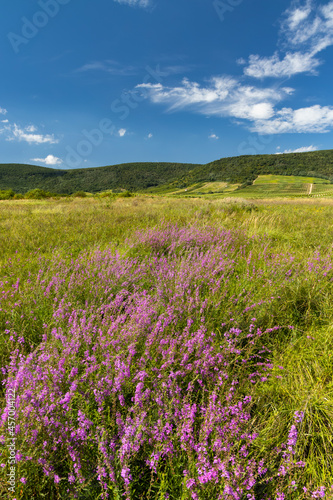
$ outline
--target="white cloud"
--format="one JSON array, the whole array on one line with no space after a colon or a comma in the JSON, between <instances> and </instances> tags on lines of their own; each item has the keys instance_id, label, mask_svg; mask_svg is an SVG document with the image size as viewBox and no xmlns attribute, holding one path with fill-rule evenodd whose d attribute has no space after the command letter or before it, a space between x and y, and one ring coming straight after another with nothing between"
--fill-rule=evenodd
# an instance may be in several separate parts
<instances>
[{"instance_id":1,"label":"white cloud","mask_svg":"<svg viewBox=\"0 0 333 500\"><path fill-rule=\"evenodd\" d=\"M211 139L213 139L218 140L219 138L216 134L212 133L209 137Z\"/></svg>"},{"instance_id":2,"label":"white cloud","mask_svg":"<svg viewBox=\"0 0 333 500\"><path fill-rule=\"evenodd\" d=\"M7 119L3 120L1 120L1 123L9 123L9 120Z\"/></svg>"},{"instance_id":3,"label":"white cloud","mask_svg":"<svg viewBox=\"0 0 333 500\"><path fill-rule=\"evenodd\" d=\"M289 88L256 87L242 84L231 78L224 77L212 78L208 85L202 87L197 83L183 80L182 85L174 87L168 87L161 84L143 84L136 86L146 89L148 98L154 103L167 105L169 111L180 111L185 109L208 116L217 116L235 118L252 122L250 130L262 134L303 133L327 133L333 126L333 107L316 105L297 109L288 108L276 109L276 105L293 93L293 89Z\"/></svg>"},{"instance_id":4,"label":"white cloud","mask_svg":"<svg viewBox=\"0 0 333 500\"><path fill-rule=\"evenodd\" d=\"M30 160L36 162L44 163L47 165L59 165L63 163L63 161L59 158L55 156L50 154L45 158L35 158Z\"/></svg>"},{"instance_id":5,"label":"white cloud","mask_svg":"<svg viewBox=\"0 0 333 500\"><path fill-rule=\"evenodd\" d=\"M152 132L151 134L150 132L147 137L149 139L151 139L153 136Z\"/></svg>"},{"instance_id":6,"label":"white cloud","mask_svg":"<svg viewBox=\"0 0 333 500\"><path fill-rule=\"evenodd\" d=\"M274 114L274 110L273 105L281 100L287 95L292 93L294 89L288 88L277 89L271 88L262 88L241 84L234 79L229 77L216 77L211 79L207 86L202 87L197 83L184 79L181 86L173 87L167 87L160 84L140 84L136 88L143 88L147 91L147 95L153 103L164 104L168 106L169 111L181 110L185 108L190 108L195 111L202 114L209 115L228 116L236 118L252 120L265 119L271 118Z\"/></svg>"},{"instance_id":7,"label":"white cloud","mask_svg":"<svg viewBox=\"0 0 333 500\"><path fill-rule=\"evenodd\" d=\"M293 153L300 153L307 152L318 151L319 148L317 146L309 145L311 146L302 147L292 150L285 150L283 153L284 154ZM282 154L282 153L278 153L281 154Z\"/></svg>"},{"instance_id":8,"label":"white cloud","mask_svg":"<svg viewBox=\"0 0 333 500\"><path fill-rule=\"evenodd\" d=\"M306 5L302 6L298 6L290 9L288 9L287 14L288 14L287 19L286 21L290 30L293 30L298 27L301 22L306 20L309 16L311 13L311 2L307 1Z\"/></svg>"},{"instance_id":9,"label":"white cloud","mask_svg":"<svg viewBox=\"0 0 333 500\"><path fill-rule=\"evenodd\" d=\"M36 132L37 130L37 129L34 125L30 125L30 126L25 127L25 130L30 133Z\"/></svg>"},{"instance_id":10,"label":"white cloud","mask_svg":"<svg viewBox=\"0 0 333 500\"><path fill-rule=\"evenodd\" d=\"M328 133L333 127L333 107L317 105L295 109L286 106L281 109L280 103L293 94L294 89L287 87L252 85L228 76L218 76L211 79L203 85L185 78L180 84L174 86L158 83L148 83L137 85L136 89L145 89L145 95L152 103L165 105L170 112L187 110L208 116L217 116L233 118L235 123L242 124L242 120L247 121L250 130L262 134L303 133ZM239 64L245 64L244 75L260 79L265 77L286 78L305 72L315 74L321 62L316 55L333 43L333 0L320 7L311 0L300 1L294 0L292 5L284 14L284 19L281 25L281 33L286 41L284 54L275 53L271 56L250 55L248 63L242 59L237 60Z\"/></svg>"},{"instance_id":11,"label":"white cloud","mask_svg":"<svg viewBox=\"0 0 333 500\"><path fill-rule=\"evenodd\" d=\"M28 142L30 144L45 144L43 143L55 144L59 142L59 140L55 139L54 135L45 135L33 133L38 129L31 125L23 129L16 124L15 125L6 127L6 129L9 133L7 140L11 141L15 140Z\"/></svg>"},{"instance_id":12,"label":"white cloud","mask_svg":"<svg viewBox=\"0 0 333 500\"><path fill-rule=\"evenodd\" d=\"M5 114L3 115L7 114L8 111L5 109L0 107L0 114Z\"/></svg>"},{"instance_id":13,"label":"white cloud","mask_svg":"<svg viewBox=\"0 0 333 500\"><path fill-rule=\"evenodd\" d=\"M294 52L295 53L288 52L281 61L277 53L269 57L261 57L258 55L251 55L249 58L249 65L244 69L244 73L248 76L260 79L266 77L289 77L296 74L306 72L315 73L315 69L322 63L310 53Z\"/></svg>"},{"instance_id":14,"label":"white cloud","mask_svg":"<svg viewBox=\"0 0 333 500\"><path fill-rule=\"evenodd\" d=\"M297 133L323 133L328 132L333 126L333 107L325 106L315 105L307 108L302 108L294 110L290 108L284 108L276 112L274 118L270 120L257 120L250 130L263 134Z\"/></svg>"},{"instance_id":15,"label":"white cloud","mask_svg":"<svg viewBox=\"0 0 333 500\"><path fill-rule=\"evenodd\" d=\"M150 0L113 0L116 2L121 4L125 4L131 6L136 6L145 8L149 6L150 4Z\"/></svg>"},{"instance_id":16,"label":"white cloud","mask_svg":"<svg viewBox=\"0 0 333 500\"><path fill-rule=\"evenodd\" d=\"M288 46L307 46L313 53L317 53L333 43L333 1L327 2L329 4L317 6L314 2L309 1L302 7L292 7L285 12L285 20L282 24L281 29Z\"/></svg>"},{"instance_id":17,"label":"white cloud","mask_svg":"<svg viewBox=\"0 0 333 500\"><path fill-rule=\"evenodd\" d=\"M124 137L127 131L126 129L122 128L123 129L119 129L118 134L120 137Z\"/></svg>"},{"instance_id":18,"label":"white cloud","mask_svg":"<svg viewBox=\"0 0 333 500\"><path fill-rule=\"evenodd\" d=\"M282 77L289 77L296 74L303 73L309 73L316 74L316 70L322 62L315 56L321 51L333 44L333 0L326 5L315 8L315 4L311 0L307 0L303 6L299 2L293 3L291 7L284 13L285 18L281 26L281 33L284 39L284 45L287 51L282 58L277 53L268 57L262 57L258 55L251 55L249 58L249 64L244 70L245 75L256 78L273 77L279 78Z\"/></svg>"}]
</instances>

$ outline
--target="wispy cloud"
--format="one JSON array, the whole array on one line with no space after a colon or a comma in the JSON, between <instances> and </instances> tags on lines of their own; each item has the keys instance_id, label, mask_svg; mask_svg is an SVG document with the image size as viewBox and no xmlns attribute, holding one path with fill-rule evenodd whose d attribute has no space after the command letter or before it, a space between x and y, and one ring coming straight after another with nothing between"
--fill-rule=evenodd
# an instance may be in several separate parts
<instances>
[{"instance_id":1,"label":"wispy cloud","mask_svg":"<svg viewBox=\"0 0 333 500\"><path fill-rule=\"evenodd\" d=\"M121 4L125 4L130 6L146 8L150 6L150 0L113 0L116 2Z\"/></svg>"},{"instance_id":2,"label":"wispy cloud","mask_svg":"<svg viewBox=\"0 0 333 500\"><path fill-rule=\"evenodd\" d=\"M3 115L7 114L7 110L3 108L0 107L0 114L4 114Z\"/></svg>"},{"instance_id":3,"label":"wispy cloud","mask_svg":"<svg viewBox=\"0 0 333 500\"><path fill-rule=\"evenodd\" d=\"M285 22L290 30L296 30L300 24L306 20L310 16L312 8L311 7L311 1L307 1L305 5L302 5L294 3L292 7L286 11L287 17Z\"/></svg>"},{"instance_id":4,"label":"wispy cloud","mask_svg":"<svg viewBox=\"0 0 333 500\"><path fill-rule=\"evenodd\" d=\"M314 151L318 151L319 148L317 146L311 145L309 146L302 147L292 150L293 149L286 150L282 153L277 153L280 154L297 153L310 152Z\"/></svg>"},{"instance_id":5,"label":"wispy cloud","mask_svg":"<svg viewBox=\"0 0 333 500\"><path fill-rule=\"evenodd\" d=\"M180 65L182 64L176 65L177 64L173 65L170 65L163 67L163 72L167 73L167 75L182 74L190 72L194 70L195 69L195 65L188 64Z\"/></svg>"},{"instance_id":6,"label":"wispy cloud","mask_svg":"<svg viewBox=\"0 0 333 500\"><path fill-rule=\"evenodd\" d=\"M122 128L120 130L119 128L117 135L120 137L124 137L127 131L126 129Z\"/></svg>"},{"instance_id":7,"label":"wispy cloud","mask_svg":"<svg viewBox=\"0 0 333 500\"><path fill-rule=\"evenodd\" d=\"M318 5L314 2L309 0L301 5L301 2L293 2L291 7L285 12L284 19L281 26L281 33L284 38L284 42L286 46L290 46L306 48L311 52L316 53L333 44L333 2L332 0L325 5Z\"/></svg>"},{"instance_id":8,"label":"wispy cloud","mask_svg":"<svg viewBox=\"0 0 333 500\"><path fill-rule=\"evenodd\" d=\"M45 158L34 158L30 160L39 163L43 163L46 165L60 165L64 162L61 159L55 156L50 154Z\"/></svg>"},{"instance_id":9,"label":"wispy cloud","mask_svg":"<svg viewBox=\"0 0 333 500\"><path fill-rule=\"evenodd\" d=\"M31 133L33 133L37 131L37 129L34 125L30 125L26 127L25 126L25 131Z\"/></svg>"},{"instance_id":10,"label":"wispy cloud","mask_svg":"<svg viewBox=\"0 0 333 500\"><path fill-rule=\"evenodd\" d=\"M75 73L96 72L102 72L107 73L111 75L118 76L133 76L138 75L142 73L142 68L134 65L125 65L113 60L104 60L100 61L95 61L89 62L78 68L74 71ZM184 74L191 71L196 67L193 65L174 64L165 66L161 69L159 65L157 67L162 76L167 76L179 74Z\"/></svg>"},{"instance_id":11,"label":"wispy cloud","mask_svg":"<svg viewBox=\"0 0 333 500\"><path fill-rule=\"evenodd\" d=\"M106 60L104 61L93 61L86 64L75 70L75 72L83 72L100 71L108 73L117 76L126 76L137 75L139 71L135 66L127 65L122 65L116 61L110 60Z\"/></svg>"},{"instance_id":12,"label":"wispy cloud","mask_svg":"<svg viewBox=\"0 0 333 500\"><path fill-rule=\"evenodd\" d=\"M185 79L180 86L168 87L161 84L141 84L136 87L144 88L147 96L153 103L166 105L169 111L176 111L187 110L209 116L218 116L239 119L249 122L249 130L262 134L303 133L322 133L329 132L333 127L333 107L316 105L297 109L288 108L276 109L276 105L293 94L293 89L286 87L277 89L273 87L260 87L244 85L231 78L225 77L215 77L204 87L195 82L191 82Z\"/></svg>"},{"instance_id":13,"label":"wispy cloud","mask_svg":"<svg viewBox=\"0 0 333 500\"><path fill-rule=\"evenodd\" d=\"M13 125L5 125L1 132L5 132L7 136L6 139L8 141L14 141L14 140L26 142L30 144L44 144L48 143L51 144L55 144L59 142L59 140L55 138L53 134L52 135L48 134L46 135L40 134L36 134L37 129L35 126L31 125L24 128L19 127L15 122Z\"/></svg>"},{"instance_id":14,"label":"wispy cloud","mask_svg":"<svg viewBox=\"0 0 333 500\"><path fill-rule=\"evenodd\" d=\"M280 56L278 52L271 56L267 57L262 57L259 55L250 55L247 67L243 70L246 75L256 78L275 77L275 78L286 77L301 73L308 73L317 74L317 68L323 62L316 56L323 50L333 44L333 0L327 4L316 7L315 3L309 0L302 4L298 1L292 3L292 6L285 12L280 31L283 41L282 46L286 48L285 54Z\"/></svg>"},{"instance_id":15,"label":"wispy cloud","mask_svg":"<svg viewBox=\"0 0 333 500\"><path fill-rule=\"evenodd\" d=\"M239 79L228 76L218 76L210 79L203 84L184 78L180 84L172 86L162 83L144 83L136 86L136 90L144 90L144 97L156 104L164 105L169 112L188 111L209 116L230 117L236 123L245 125L252 131L263 134L306 133L328 133L333 127L333 107L317 105L295 109L285 106L281 109L283 101L289 101L294 92L293 88L274 85L253 85L244 83L244 77ZM302 3L295 1L285 13L281 25L281 32L291 48L280 57L279 52L267 57L251 55L247 64L244 59L238 61L239 64L245 64L244 75L260 79L266 77L287 77L304 72L315 73L321 62L315 55L333 43L333 0L326 5L317 7L311 0ZM210 138L215 138L213 133Z\"/></svg>"},{"instance_id":16,"label":"wispy cloud","mask_svg":"<svg viewBox=\"0 0 333 500\"><path fill-rule=\"evenodd\" d=\"M276 78L289 77L296 74L308 72L314 74L316 73L316 69L321 63L313 54L298 52L288 52L281 60L277 52L273 56L267 57L261 57L258 55L251 55L249 58L249 65L244 69L244 73L248 76L260 79L267 77L274 77Z\"/></svg>"},{"instance_id":17,"label":"wispy cloud","mask_svg":"<svg viewBox=\"0 0 333 500\"><path fill-rule=\"evenodd\" d=\"M211 139L218 140L219 138L216 134L212 133L213 134L209 135L209 139Z\"/></svg>"},{"instance_id":18,"label":"wispy cloud","mask_svg":"<svg viewBox=\"0 0 333 500\"><path fill-rule=\"evenodd\" d=\"M209 115L227 116L237 118L251 120L268 119L274 116L274 104L280 101L294 91L290 88L283 88L279 89L271 88L263 88L247 85L243 85L235 79L228 77L215 77L210 80L209 84L204 87L200 86L197 82L191 82L187 79L184 79L181 86L173 87L168 87L161 84L140 84L136 88L144 88L146 93L153 103L164 104L168 106L169 111L181 110L186 108L202 114Z\"/></svg>"}]
</instances>

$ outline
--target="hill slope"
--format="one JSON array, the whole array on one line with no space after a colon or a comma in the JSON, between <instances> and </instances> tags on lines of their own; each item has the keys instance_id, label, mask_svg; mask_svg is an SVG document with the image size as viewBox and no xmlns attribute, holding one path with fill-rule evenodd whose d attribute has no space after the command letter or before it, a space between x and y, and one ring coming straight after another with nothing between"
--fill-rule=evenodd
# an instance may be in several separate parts
<instances>
[{"instance_id":1,"label":"hill slope","mask_svg":"<svg viewBox=\"0 0 333 500\"><path fill-rule=\"evenodd\" d=\"M0 164L0 189L12 189L17 192L24 193L31 189L38 188L53 192L70 194L76 191L96 192L106 190L126 189L132 191L140 191L161 192L165 189L169 189L189 186L199 182L211 182L215 181L242 184L251 183L260 175L272 175L321 177L333 182L333 150L302 153L294 153L279 155L258 155L223 158L205 165L176 163L132 163L103 167L67 170L63 170L29 165L7 164Z\"/></svg>"},{"instance_id":2,"label":"hill slope","mask_svg":"<svg viewBox=\"0 0 333 500\"><path fill-rule=\"evenodd\" d=\"M31 189L38 188L53 192L70 194L76 191L96 192L111 189L125 189L133 191L137 191L164 184L170 183L178 179L198 166L197 164L167 163L130 163L120 165L92 168L65 170L55 169L28 165L6 164L0 164L0 189L12 189L17 192L24 193Z\"/></svg>"},{"instance_id":3,"label":"hill slope","mask_svg":"<svg viewBox=\"0 0 333 500\"><path fill-rule=\"evenodd\" d=\"M294 153L279 155L256 155L225 158L203 165L199 166L187 175L183 176L183 179L191 183L203 181L225 181L233 183L242 183L255 180L258 175L288 175L318 177L322 177L333 181L333 150L328 150L303 153Z\"/></svg>"}]
</instances>

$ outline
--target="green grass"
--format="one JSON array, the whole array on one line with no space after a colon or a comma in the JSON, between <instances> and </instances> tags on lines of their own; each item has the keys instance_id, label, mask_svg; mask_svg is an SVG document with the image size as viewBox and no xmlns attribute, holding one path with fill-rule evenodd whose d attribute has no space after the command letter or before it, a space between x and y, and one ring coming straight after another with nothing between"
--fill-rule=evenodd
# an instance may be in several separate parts
<instances>
[{"instance_id":1,"label":"green grass","mask_svg":"<svg viewBox=\"0 0 333 500\"><path fill-rule=\"evenodd\" d=\"M295 325L290 336L273 335L269 340L275 366L284 366L282 379L271 378L267 386L256 393L254 429L260 432L256 453L266 457L272 448L284 439L292 421L293 412L305 408L306 414L297 451L298 457L305 457L308 465L304 480L309 487L333 484L333 365L332 361L333 337L333 285L330 273L326 279L318 280L315 273L308 273L308 262L318 249L323 260L332 258L333 224L333 201L309 199L282 200L276 199L269 202L260 199L252 201L240 198L246 193L259 192L262 197L279 192L280 184L278 178L276 183L264 182L237 192L230 199L180 198L139 196L132 198L72 198L56 200L24 200L0 201L0 261L1 279L12 284L19 278L24 284L30 275L35 276L45 260L56 255L68 261L81 254L108 248L121 253L126 251L125 240L139 229L144 230L160 224L162 220L182 225L211 226L242 230L248 235L264 236L272 254L292 254L302 272L286 286L281 286L283 275L272 279L270 294L282 297L279 302L268 306L260 321L264 324ZM42 297L25 296L22 292L22 298L27 312L34 307L34 301L38 299L37 323L12 317L17 329L23 331L37 345L42 324L49 319L50 312ZM240 281L235 283L235 291L251 288L259 301L262 293L261 281L251 282L245 274L239 269ZM270 272L260 255L261 246L253 241L253 258L269 278ZM2 336L0 342L0 361L2 366L8 362L9 349ZM0 479L1 498L12 499L5 494L4 479ZM295 186L285 182L285 192L295 193ZM44 494L50 495L47 484L43 479ZM212 314L212 324L222 319ZM213 189L212 184L194 189ZM48 498L59 498L54 490ZM16 499L29 500L18 493ZM164 496L152 496L154 500L162 500ZM330 186L315 184L324 190ZM4 329L6 317L0 317ZM282 375L277 367L274 374ZM140 250L135 255L140 256Z\"/></svg>"},{"instance_id":2,"label":"green grass","mask_svg":"<svg viewBox=\"0 0 333 500\"><path fill-rule=\"evenodd\" d=\"M259 175L257 179L254 182L255 185L264 184L294 184L292 183L301 184L329 184L329 180L313 177L292 176L274 175Z\"/></svg>"},{"instance_id":3,"label":"green grass","mask_svg":"<svg viewBox=\"0 0 333 500\"><path fill-rule=\"evenodd\" d=\"M212 181L214 182L200 182L177 189L167 186L161 186L151 191L157 194L161 194L176 197L201 197L211 199L232 196L246 198L262 199L275 198L292 198L306 196L317 197L328 197L333 195L333 185L326 179L313 177L273 175L260 175L253 181L253 185L243 186L226 182Z\"/></svg>"},{"instance_id":4,"label":"green grass","mask_svg":"<svg viewBox=\"0 0 333 500\"><path fill-rule=\"evenodd\" d=\"M317 184L313 186L312 196L319 195L323 195L332 196L333 194L333 185L323 185Z\"/></svg>"}]
</instances>

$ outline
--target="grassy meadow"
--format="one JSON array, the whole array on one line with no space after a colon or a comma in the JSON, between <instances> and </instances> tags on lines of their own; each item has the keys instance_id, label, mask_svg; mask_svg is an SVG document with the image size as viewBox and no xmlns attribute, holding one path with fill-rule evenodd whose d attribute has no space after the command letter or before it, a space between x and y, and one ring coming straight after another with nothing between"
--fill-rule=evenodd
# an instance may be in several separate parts
<instances>
[{"instance_id":1,"label":"grassy meadow","mask_svg":"<svg viewBox=\"0 0 333 500\"><path fill-rule=\"evenodd\" d=\"M333 498L333 199L244 199L228 198L138 196L128 197L99 197L0 201L0 358L1 362L0 459L0 499L13 500L65 499L158 500L267 500ZM15 443L15 460L8 444ZM203 186L204 195L212 186Z\"/></svg>"},{"instance_id":2,"label":"grassy meadow","mask_svg":"<svg viewBox=\"0 0 333 500\"><path fill-rule=\"evenodd\" d=\"M185 188L175 190L169 187L159 187L152 190L159 194L174 196L193 197L220 198L225 196L252 199L295 198L303 197L308 198L329 197L333 197L333 186L329 180L322 178L286 175L274 175L259 175L251 184L234 184L226 182L203 182L194 184Z\"/></svg>"}]
</instances>

